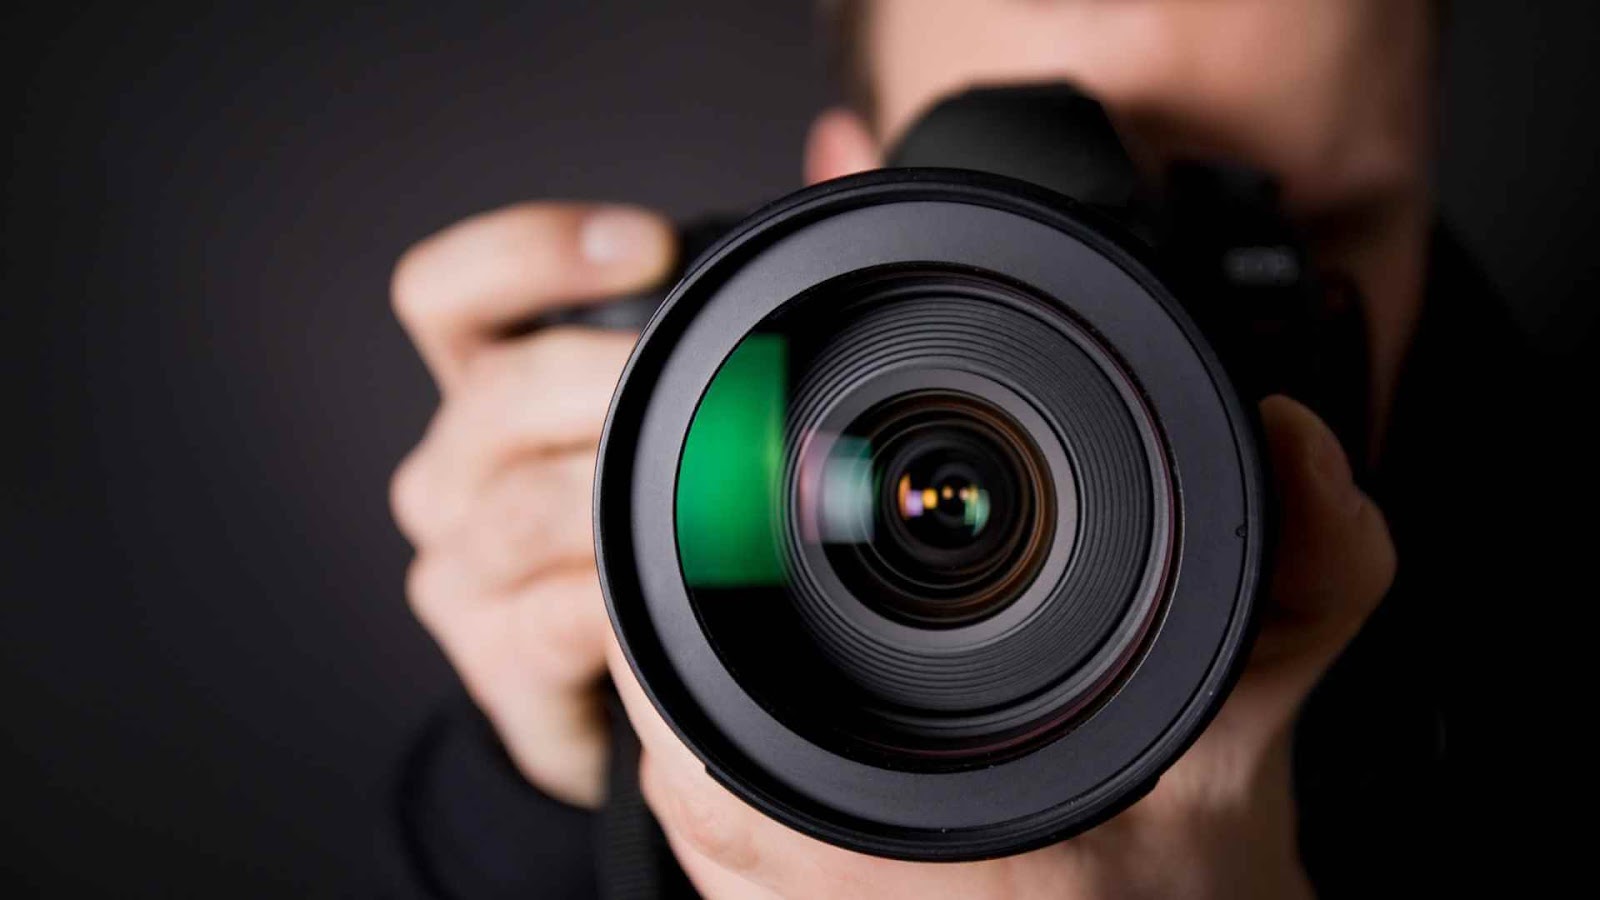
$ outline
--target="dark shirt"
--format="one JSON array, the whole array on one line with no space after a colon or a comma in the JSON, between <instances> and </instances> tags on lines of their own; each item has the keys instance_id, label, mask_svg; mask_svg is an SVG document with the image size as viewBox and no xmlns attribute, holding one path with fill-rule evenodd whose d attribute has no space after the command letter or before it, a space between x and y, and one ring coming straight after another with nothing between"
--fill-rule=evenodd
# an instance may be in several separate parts
<instances>
[{"instance_id":1,"label":"dark shirt","mask_svg":"<svg viewBox=\"0 0 1600 900\"><path fill-rule=\"evenodd\" d=\"M1561 387L1537 360L1485 279L1454 241L1441 232L1433 242L1423 312L1400 380L1384 451L1368 486L1389 520L1400 563L1394 588L1306 702L1295 739L1295 782L1303 863L1321 897L1413 896L1455 886L1478 886L1526 863L1514 824L1532 814L1542 773L1528 768L1556 738L1558 636L1564 620L1562 571L1572 569L1573 534L1561 516L1580 509L1576 444L1570 437ZM641 878L661 896L693 895L657 835L627 835L620 860L616 824L545 797L519 777L482 716L463 698L432 718L405 759L394 802L387 864L399 895L455 898L635 896Z\"/></svg>"}]
</instances>

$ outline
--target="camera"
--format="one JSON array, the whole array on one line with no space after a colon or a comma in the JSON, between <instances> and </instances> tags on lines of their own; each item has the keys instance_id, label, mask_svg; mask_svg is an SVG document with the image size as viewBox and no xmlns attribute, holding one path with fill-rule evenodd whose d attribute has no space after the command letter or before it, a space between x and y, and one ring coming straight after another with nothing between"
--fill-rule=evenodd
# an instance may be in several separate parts
<instances>
[{"instance_id":1,"label":"camera","mask_svg":"<svg viewBox=\"0 0 1600 900\"><path fill-rule=\"evenodd\" d=\"M1254 408L1262 395L1287 392L1316 409L1352 449L1364 445L1365 334L1353 293L1313 271L1265 176L1236 166L1194 162L1141 174L1101 106L1067 84L969 90L935 107L905 134L886 169L803 189L738 222L685 234L706 245L667 296L566 314L566 320L614 325L651 314L614 397L599 455L594 510L598 567L613 625L633 671L664 718L720 782L753 806L798 830L852 850L908 860L962 860L1020 852L1088 829L1142 797L1214 717L1246 657L1272 548L1272 501Z\"/></svg>"}]
</instances>

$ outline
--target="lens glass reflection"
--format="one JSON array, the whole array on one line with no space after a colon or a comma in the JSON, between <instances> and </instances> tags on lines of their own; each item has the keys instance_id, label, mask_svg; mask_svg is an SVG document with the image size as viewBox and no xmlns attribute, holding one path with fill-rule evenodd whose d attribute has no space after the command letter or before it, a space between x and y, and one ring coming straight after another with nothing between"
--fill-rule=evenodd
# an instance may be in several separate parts
<instances>
[{"instance_id":1,"label":"lens glass reflection","mask_svg":"<svg viewBox=\"0 0 1600 900\"><path fill-rule=\"evenodd\" d=\"M799 539L819 543L827 563L842 585L863 603L897 620L932 628L957 624L997 611L1027 587L1049 544L1051 494L1043 462L1031 440L1009 416L980 398L947 391L918 391L895 397L868 410L837 435L822 432L809 437L817 449L803 455L798 480Z\"/></svg>"}]
</instances>

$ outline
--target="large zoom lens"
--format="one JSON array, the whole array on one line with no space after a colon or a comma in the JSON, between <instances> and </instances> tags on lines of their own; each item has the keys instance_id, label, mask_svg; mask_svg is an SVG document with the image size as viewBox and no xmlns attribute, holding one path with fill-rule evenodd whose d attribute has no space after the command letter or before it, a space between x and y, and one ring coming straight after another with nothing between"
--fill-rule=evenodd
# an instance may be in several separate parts
<instances>
[{"instance_id":1,"label":"large zoom lens","mask_svg":"<svg viewBox=\"0 0 1600 900\"><path fill-rule=\"evenodd\" d=\"M619 390L601 454L596 516L602 580L624 650L658 708L719 779L753 804L794 827L853 849L920 860L970 858L1020 850L1082 829L1138 798L1214 712L1242 655L1260 563L1259 477L1247 420L1198 333L1139 262L1072 216L1007 182L878 176L834 182L767 211L694 269L647 332Z\"/></svg>"}]
</instances>

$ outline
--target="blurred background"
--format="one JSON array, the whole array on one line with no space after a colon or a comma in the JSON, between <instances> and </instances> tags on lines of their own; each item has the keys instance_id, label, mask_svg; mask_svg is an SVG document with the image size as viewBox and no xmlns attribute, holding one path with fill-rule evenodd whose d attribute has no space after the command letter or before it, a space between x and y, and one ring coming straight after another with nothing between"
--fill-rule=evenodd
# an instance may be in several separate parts
<instances>
[{"instance_id":1,"label":"blurred background","mask_svg":"<svg viewBox=\"0 0 1600 900\"><path fill-rule=\"evenodd\" d=\"M387 518L387 477L424 428L436 396L387 307L388 270L405 246L462 215L534 196L630 200L678 213L743 209L798 185L802 136L811 113L834 98L808 0L603 3L12 4L0 17L0 110L5 114L0 282L5 468L0 538L0 896L335 896L367 893L389 772L410 731L453 683L448 667L406 610L401 587L408 551ZM1505 293L1537 346L1570 376L1592 377L1600 211L1596 85L1600 83L1600 4L1456 0L1442 58L1441 191L1444 211Z\"/></svg>"}]
</instances>

